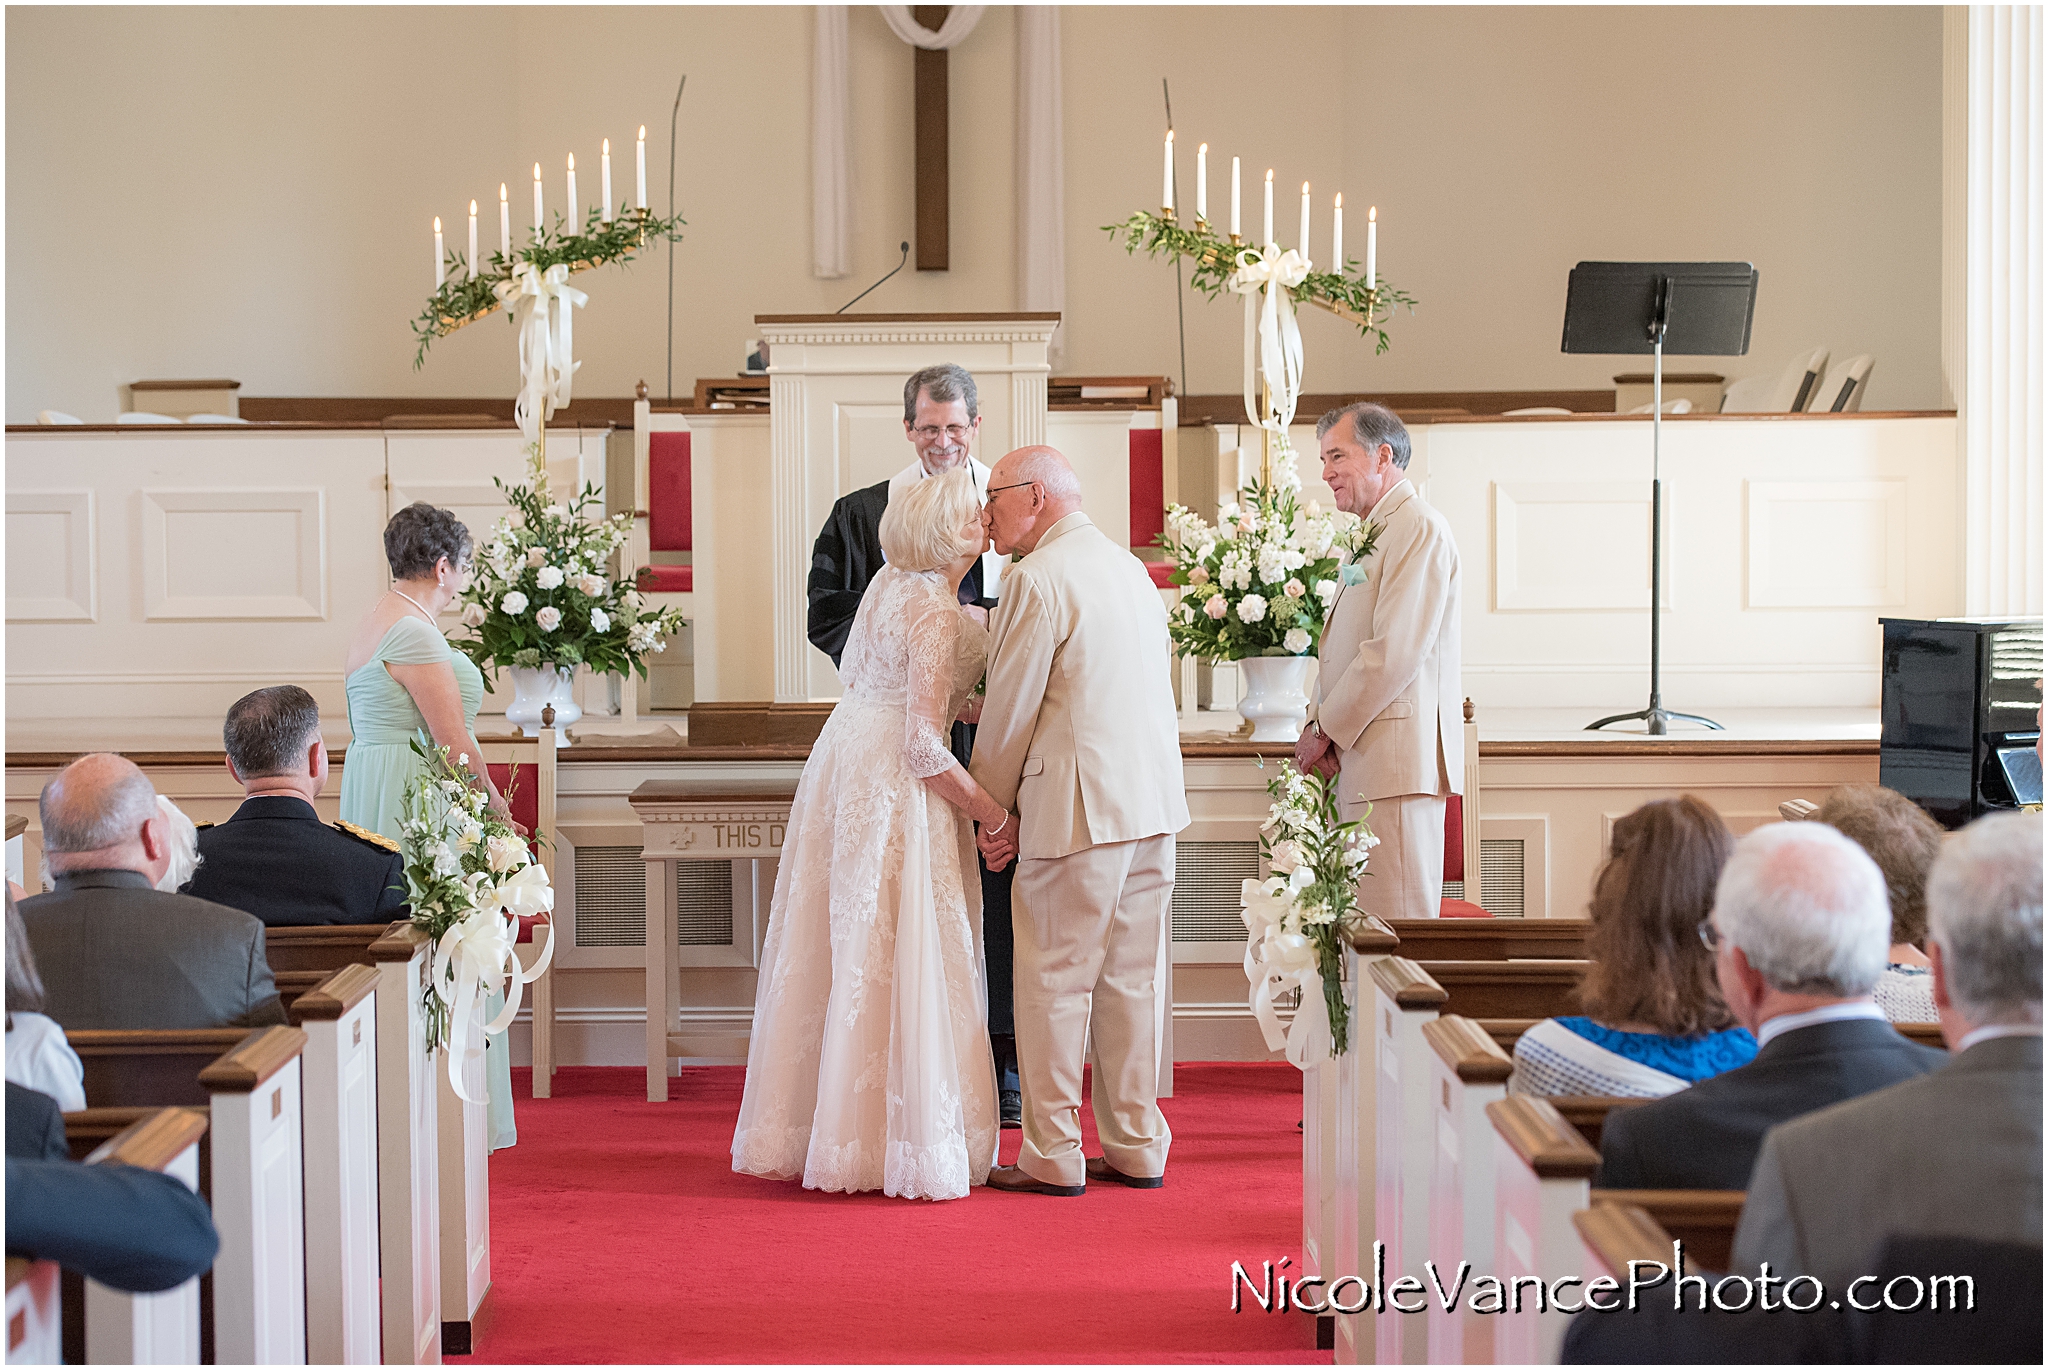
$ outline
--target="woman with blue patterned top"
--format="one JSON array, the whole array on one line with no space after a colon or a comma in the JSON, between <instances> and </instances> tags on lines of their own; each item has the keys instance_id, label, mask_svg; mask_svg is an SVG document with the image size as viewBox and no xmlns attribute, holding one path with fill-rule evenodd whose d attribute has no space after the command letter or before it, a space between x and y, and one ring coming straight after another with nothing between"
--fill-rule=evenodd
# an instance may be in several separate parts
<instances>
[{"instance_id":1,"label":"woman with blue patterned top","mask_svg":"<svg viewBox=\"0 0 2048 1370\"><path fill-rule=\"evenodd\" d=\"M1615 823L1608 858L1595 881L1587 950L1589 964L1578 991L1585 1016L1544 1019L1521 1036L1515 1047L1510 1092L1548 1096L1587 1095L1652 1098L1664 1096L1751 1061L1758 1049L1750 1032L1735 1025L1716 981L1713 955L1700 939L1699 928L1711 910L1717 880L1733 848L1733 836L1714 809L1693 796L1649 802Z\"/></svg>"}]
</instances>

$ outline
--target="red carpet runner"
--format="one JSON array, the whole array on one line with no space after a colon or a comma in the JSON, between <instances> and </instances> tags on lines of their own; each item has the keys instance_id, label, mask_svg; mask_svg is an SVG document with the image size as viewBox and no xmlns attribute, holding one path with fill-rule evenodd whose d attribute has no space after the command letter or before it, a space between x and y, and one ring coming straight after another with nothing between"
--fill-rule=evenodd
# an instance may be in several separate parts
<instances>
[{"instance_id":1,"label":"red carpet runner","mask_svg":"<svg viewBox=\"0 0 2048 1370\"><path fill-rule=\"evenodd\" d=\"M686 1069L667 1105L644 1102L644 1072L634 1068L564 1068L551 1101L529 1100L527 1071L514 1071L520 1144L491 1158L494 1284L473 1360L493 1362L1328 1362L1306 1314L1229 1310L1230 1264L1300 1259L1300 1077L1286 1064L1182 1065L1164 1108L1176 1134L1166 1188L1151 1192L1099 1185L1075 1200L984 1192L943 1204L818 1193L731 1173L728 1150L743 1083L740 1067ZM1002 1159L1014 1159L1019 1133L1004 1132Z\"/></svg>"}]
</instances>

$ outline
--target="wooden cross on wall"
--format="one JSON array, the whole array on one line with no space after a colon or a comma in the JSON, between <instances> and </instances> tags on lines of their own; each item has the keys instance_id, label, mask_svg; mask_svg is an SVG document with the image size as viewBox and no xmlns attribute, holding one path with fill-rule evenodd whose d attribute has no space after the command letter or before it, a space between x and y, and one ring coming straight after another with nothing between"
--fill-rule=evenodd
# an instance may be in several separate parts
<instances>
[{"instance_id":1,"label":"wooden cross on wall","mask_svg":"<svg viewBox=\"0 0 2048 1370\"><path fill-rule=\"evenodd\" d=\"M949 111L948 52L938 49L914 48L915 225L916 269L920 271L949 271ZM916 23L934 33L946 22L951 6L912 6L911 13Z\"/></svg>"}]
</instances>

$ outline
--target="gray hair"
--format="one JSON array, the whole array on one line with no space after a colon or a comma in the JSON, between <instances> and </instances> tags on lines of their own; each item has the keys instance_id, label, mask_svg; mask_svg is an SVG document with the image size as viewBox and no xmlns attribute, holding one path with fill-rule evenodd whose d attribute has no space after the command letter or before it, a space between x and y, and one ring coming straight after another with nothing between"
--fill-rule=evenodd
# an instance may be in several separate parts
<instances>
[{"instance_id":1,"label":"gray hair","mask_svg":"<svg viewBox=\"0 0 2048 1370\"><path fill-rule=\"evenodd\" d=\"M1063 454L1046 445L1020 449L1007 469L1013 473L1010 478L1012 483L1038 483L1048 501L1080 501L1082 492L1078 477Z\"/></svg>"},{"instance_id":2,"label":"gray hair","mask_svg":"<svg viewBox=\"0 0 2048 1370\"><path fill-rule=\"evenodd\" d=\"M46 993L37 969L27 935L26 926L10 888L6 894L5 954L6 958L5 1011L10 1015L16 1012L41 1013L45 1011Z\"/></svg>"},{"instance_id":3,"label":"gray hair","mask_svg":"<svg viewBox=\"0 0 2048 1370\"><path fill-rule=\"evenodd\" d=\"M318 705L309 692L293 684L263 688L243 696L230 707L223 728L224 748L237 773L245 779L296 773L305 761L306 754L321 727Z\"/></svg>"},{"instance_id":4,"label":"gray hair","mask_svg":"<svg viewBox=\"0 0 2048 1370\"><path fill-rule=\"evenodd\" d=\"M1347 417L1351 418L1355 439L1371 454L1382 444L1391 447L1394 466L1405 471L1409 464L1411 452L1410 437L1404 425L1391 409L1376 402L1358 401L1327 412L1318 419L1316 431L1319 442L1338 423Z\"/></svg>"},{"instance_id":5,"label":"gray hair","mask_svg":"<svg viewBox=\"0 0 2048 1370\"><path fill-rule=\"evenodd\" d=\"M1717 885L1712 921L1772 987L1782 992L1853 997L1870 993L1887 962L1891 921L1885 881L1875 861L1855 842L1830 826L1810 822L1769 824L1739 839Z\"/></svg>"},{"instance_id":6,"label":"gray hair","mask_svg":"<svg viewBox=\"0 0 2048 1370\"><path fill-rule=\"evenodd\" d=\"M945 404L964 400L970 422L978 418L978 391L972 375L958 364L947 363L924 368L912 374L906 381L904 391L904 421L914 425L916 401L921 391L935 404Z\"/></svg>"},{"instance_id":7,"label":"gray hair","mask_svg":"<svg viewBox=\"0 0 2048 1370\"><path fill-rule=\"evenodd\" d=\"M157 890L175 893L191 880L204 859L198 852L196 824L175 803L165 796L157 795L158 812L166 819L166 832L170 853L165 873L156 885Z\"/></svg>"},{"instance_id":8,"label":"gray hair","mask_svg":"<svg viewBox=\"0 0 2048 1370\"><path fill-rule=\"evenodd\" d=\"M112 753L94 753L79 757L43 787L38 803L44 851L54 854L95 851L133 839L147 821L158 814L155 788L142 771L124 758Z\"/></svg>"},{"instance_id":9,"label":"gray hair","mask_svg":"<svg viewBox=\"0 0 2048 1370\"><path fill-rule=\"evenodd\" d=\"M2042 1018L2043 828L2039 814L2003 813L1983 817L1950 837L1933 868L1928 881L1929 936L1941 949L1947 991L1958 1012L1974 1027L1995 1023L2040 1023Z\"/></svg>"},{"instance_id":10,"label":"gray hair","mask_svg":"<svg viewBox=\"0 0 2048 1370\"><path fill-rule=\"evenodd\" d=\"M439 560L445 556L453 567L468 561L473 543L469 529L454 513L419 500L393 514L384 531L384 546L391 574L397 580L421 579L433 573Z\"/></svg>"}]
</instances>

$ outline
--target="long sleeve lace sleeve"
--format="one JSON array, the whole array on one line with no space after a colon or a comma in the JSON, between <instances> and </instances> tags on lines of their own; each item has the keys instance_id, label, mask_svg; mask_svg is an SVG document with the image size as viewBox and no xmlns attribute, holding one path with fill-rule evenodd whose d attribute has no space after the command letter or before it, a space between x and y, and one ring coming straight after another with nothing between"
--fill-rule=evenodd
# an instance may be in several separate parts
<instances>
[{"instance_id":1,"label":"long sleeve lace sleeve","mask_svg":"<svg viewBox=\"0 0 2048 1370\"><path fill-rule=\"evenodd\" d=\"M914 603L909 610L914 616L907 632L905 754L911 772L926 780L958 765L948 745L952 708L956 643L968 624L953 603L929 602Z\"/></svg>"}]
</instances>

